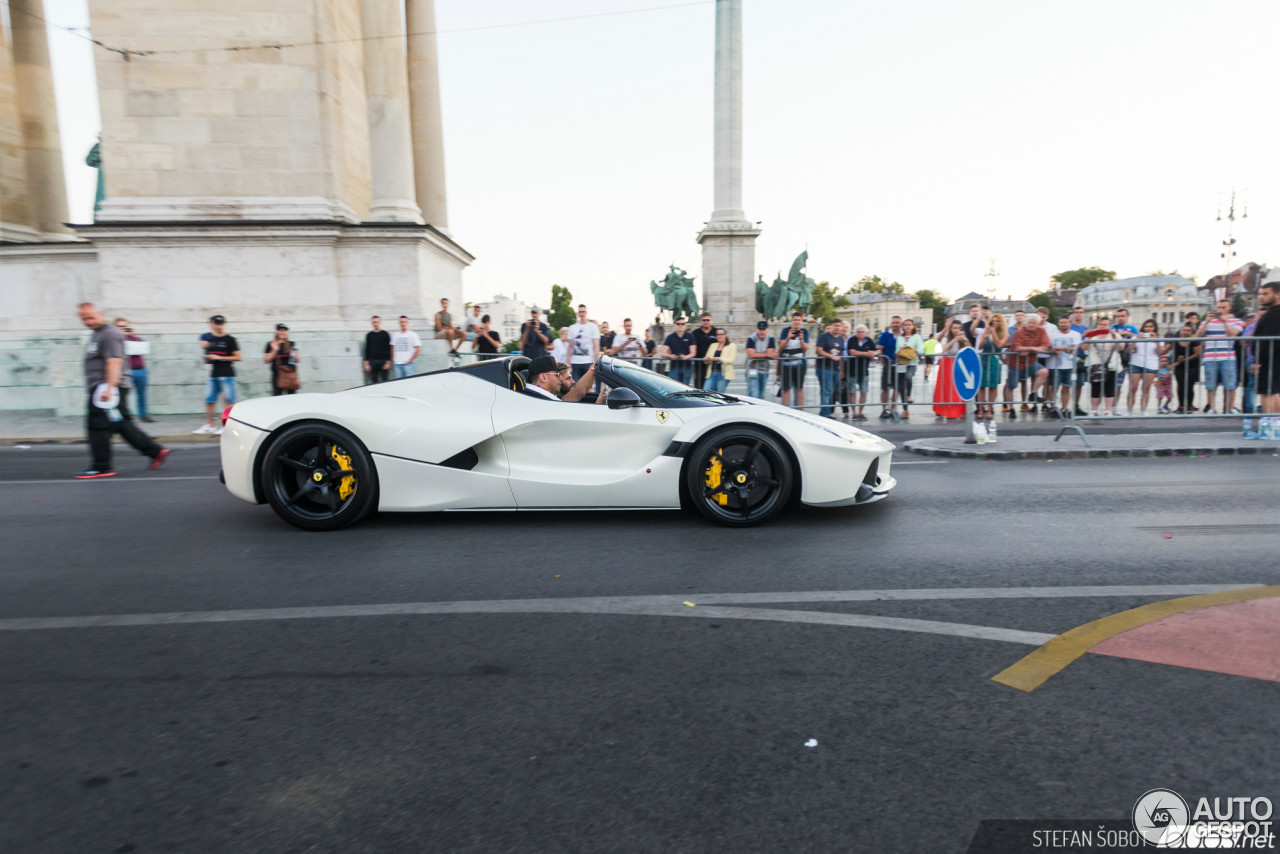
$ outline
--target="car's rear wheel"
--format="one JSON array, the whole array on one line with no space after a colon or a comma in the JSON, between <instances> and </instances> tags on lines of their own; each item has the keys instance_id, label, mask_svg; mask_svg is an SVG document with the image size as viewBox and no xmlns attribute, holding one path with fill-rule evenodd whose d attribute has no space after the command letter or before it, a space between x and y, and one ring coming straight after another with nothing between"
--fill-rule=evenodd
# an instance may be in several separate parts
<instances>
[{"instance_id":1,"label":"car's rear wheel","mask_svg":"<svg viewBox=\"0 0 1280 854\"><path fill-rule=\"evenodd\" d=\"M694 447L686 471L686 489L691 502L705 517L722 525L740 527L759 525L773 518L786 507L794 487L795 479L790 457L779 441L769 433L747 426L722 429L707 436Z\"/></svg>"},{"instance_id":2,"label":"car's rear wheel","mask_svg":"<svg viewBox=\"0 0 1280 854\"><path fill-rule=\"evenodd\" d=\"M300 528L318 531L335 530L356 522L372 509L377 489L376 472L370 455L352 434L341 428L329 424L308 423L290 427L274 438L264 457L262 478L268 502L282 519Z\"/></svg>"}]
</instances>

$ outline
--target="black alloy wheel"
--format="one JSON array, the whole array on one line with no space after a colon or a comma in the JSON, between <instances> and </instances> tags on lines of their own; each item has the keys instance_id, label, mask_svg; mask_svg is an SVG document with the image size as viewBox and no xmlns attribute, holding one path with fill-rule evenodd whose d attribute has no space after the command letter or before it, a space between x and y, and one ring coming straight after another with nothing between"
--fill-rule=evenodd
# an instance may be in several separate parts
<instances>
[{"instance_id":1,"label":"black alloy wheel","mask_svg":"<svg viewBox=\"0 0 1280 854\"><path fill-rule=\"evenodd\" d=\"M747 426L728 428L712 433L699 442L689 458L686 474L686 485L690 499L700 512L710 520L729 527L747 527L762 524L779 514L789 502L795 481L790 457L780 442L769 433Z\"/></svg>"},{"instance_id":2,"label":"black alloy wheel","mask_svg":"<svg viewBox=\"0 0 1280 854\"><path fill-rule=\"evenodd\" d=\"M317 531L336 530L356 522L373 508L377 491L376 473L370 455L349 431L329 424L307 423L288 428L273 440L264 457L262 480L269 503L282 519L300 528Z\"/></svg>"}]
</instances>

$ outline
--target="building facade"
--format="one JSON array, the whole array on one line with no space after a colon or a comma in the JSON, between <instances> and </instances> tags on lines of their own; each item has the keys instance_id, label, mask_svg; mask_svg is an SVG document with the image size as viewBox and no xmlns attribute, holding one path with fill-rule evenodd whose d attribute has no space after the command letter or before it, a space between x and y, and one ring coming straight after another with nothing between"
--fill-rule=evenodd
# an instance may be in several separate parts
<instances>
[{"instance_id":1,"label":"building facade","mask_svg":"<svg viewBox=\"0 0 1280 854\"><path fill-rule=\"evenodd\" d=\"M1114 317L1115 312L1121 308L1129 310L1132 325L1137 326L1151 318L1155 319L1162 334L1171 335L1176 334L1186 314L1195 310L1203 315L1210 304L1211 295L1207 297L1189 278L1176 275L1159 275L1127 278L1095 283L1079 290L1074 306L1085 308L1086 323L1092 328L1101 317Z\"/></svg>"},{"instance_id":2,"label":"building facade","mask_svg":"<svg viewBox=\"0 0 1280 854\"><path fill-rule=\"evenodd\" d=\"M486 315L490 317L491 328L499 332L504 343L519 338L521 324L529 318L532 306L518 300L518 293L509 297L500 294L495 296L489 301L474 303L480 307L482 316Z\"/></svg>"},{"instance_id":3,"label":"building facade","mask_svg":"<svg viewBox=\"0 0 1280 854\"><path fill-rule=\"evenodd\" d=\"M78 346L87 333L76 319L76 303L92 300L111 316L126 316L151 343L152 398L158 413L200 411L204 372L194 345L211 314L225 314L247 360L282 320L299 343L303 387L317 391L344 388L360 380L358 347L371 315L409 315L413 328L424 331L441 297L462 306L462 270L474 259L447 231L433 0L284 0L259 6L241 3L232 15L216 0L127 4L89 0L102 134L97 151L103 196L91 223L63 226L67 216L48 49L39 0L10 0L12 33L0 32L0 297L17 310L0 315L0 409L52 409L64 415L83 410ZM446 364L443 342L424 336L423 367ZM246 360L243 371L265 384L264 375Z\"/></svg>"},{"instance_id":4,"label":"building facade","mask_svg":"<svg viewBox=\"0 0 1280 854\"><path fill-rule=\"evenodd\" d=\"M928 310L922 310L917 299L904 294L865 293L867 294L847 294L852 305L836 309L837 317L850 324L851 330L860 324L866 325L871 335L889 327L893 316L912 319L920 330L926 334L930 331L932 312Z\"/></svg>"}]
</instances>

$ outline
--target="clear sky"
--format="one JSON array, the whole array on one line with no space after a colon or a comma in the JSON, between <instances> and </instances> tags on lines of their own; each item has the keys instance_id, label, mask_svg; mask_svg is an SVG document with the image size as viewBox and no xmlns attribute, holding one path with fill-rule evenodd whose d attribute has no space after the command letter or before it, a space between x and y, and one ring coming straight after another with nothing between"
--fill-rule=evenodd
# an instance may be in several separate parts
<instances>
[{"instance_id":1,"label":"clear sky","mask_svg":"<svg viewBox=\"0 0 1280 854\"><path fill-rule=\"evenodd\" d=\"M1233 186L1242 189L1250 214L1236 229L1242 261L1280 264L1274 245L1280 226L1280 114L1274 101L1278 64L1270 45L1280 28L1280 4L1273 0L1082 0L1055 4L1015 0L786 0L744 0L744 206L749 218L763 222L756 268L769 279L808 246L810 275L844 288L868 273L952 296L989 289L988 258L998 258L997 295L1023 295L1063 269L1097 265L1123 276L1175 270L1204 279L1223 270L1217 209ZM567 286L600 320L647 316L653 306L646 284L673 262L700 276L700 250L693 238L711 211L714 1L668 8L681 0L437 0L450 231L478 260L463 274L467 300L507 293L546 306L552 282ZM98 132L88 44L52 30L73 219L88 219L95 175L79 164ZM86 0L44 0L50 19L67 26L87 26ZM578 20L488 28L583 14Z\"/></svg>"}]
</instances>

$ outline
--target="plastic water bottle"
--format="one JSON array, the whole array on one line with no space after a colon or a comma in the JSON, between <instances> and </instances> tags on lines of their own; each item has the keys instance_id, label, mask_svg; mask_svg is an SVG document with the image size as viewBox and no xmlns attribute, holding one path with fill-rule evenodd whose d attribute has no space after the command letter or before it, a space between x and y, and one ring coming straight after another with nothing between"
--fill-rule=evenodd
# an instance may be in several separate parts
<instances>
[{"instance_id":1,"label":"plastic water bottle","mask_svg":"<svg viewBox=\"0 0 1280 854\"><path fill-rule=\"evenodd\" d=\"M113 407L113 408L106 410L106 415L109 421L114 423L119 422L123 419L117 407Z\"/></svg>"},{"instance_id":2,"label":"plastic water bottle","mask_svg":"<svg viewBox=\"0 0 1280 854\"><path fill-rule=\"evenodd\" d=\"M986 443L996 443L998 438L997 424L993 421L991 421L986 424L987 436Z\"/></svg>"},{"instance_id":3,"label":"plastic water bottle","mask_svg":"<svg viewBox=\"0 0 1280 854\"><path fill-rule=\"evenodd\" d=\"M987 430L982 422L978 422L974 424L974 433L977 444L983 444L989 442Z\"/></svg>"},{"instance_id":4,"label":"plastic water bottle","mask_svg":"<svg viewBox=\"0 0 1280 854\"><path fill-rule=\"evenodd\" d=\"M1245 418L1243 421L1243 438L1249 440L1260 438L1259 425L1257 420L1252 418Z\"/></svg>"},{"instance_id":5,"label":"plastic water bottle","mask_svg":"<svg viewBox=\"0 0 1280 854\"><path fill-rule=\"evenodd\" d=\"M1261 419L1260 438L1272 441L1280 439L1280 426L1276 423L1280 420L1273 416Z\"/></svg>"}]
</instances>

